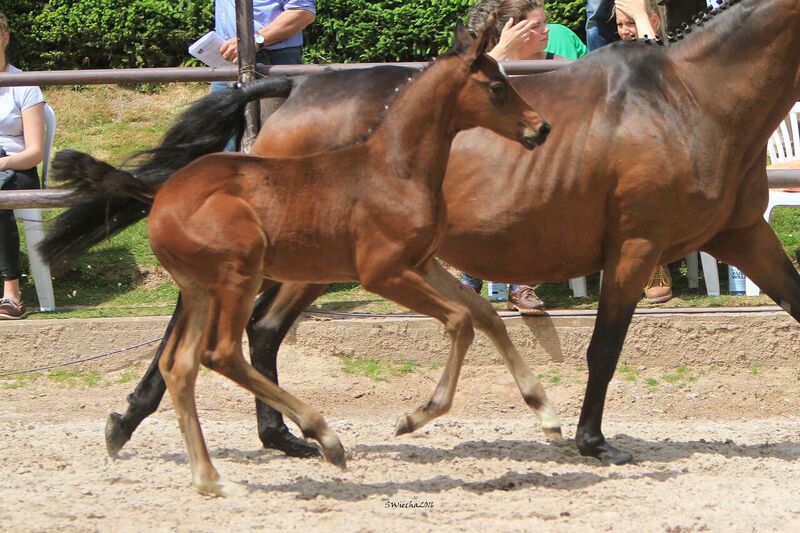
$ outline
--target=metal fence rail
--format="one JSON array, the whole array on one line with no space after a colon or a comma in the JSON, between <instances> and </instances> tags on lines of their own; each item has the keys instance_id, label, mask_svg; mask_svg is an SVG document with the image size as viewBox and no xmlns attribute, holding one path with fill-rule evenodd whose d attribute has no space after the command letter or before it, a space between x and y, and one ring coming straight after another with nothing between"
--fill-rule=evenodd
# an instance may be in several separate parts
<instances>
[{"instance_id":1,"label":"metal fence rail","mask_svg":"<svg viewBox=\"0 0 800 533\"><path fill-rule=\"evenodd\" d=\"M73 204L67 201L67 197L71 191L70 189L52 189L44 190L0 191L0 209L45 208L66 207ZM769 188L800 188L800 169L778 169L774 170L767 170Z\"/></svg>"},{"instance_id":2,"label":"metal fence rail","mask_svg":"<svg viewBox=\"0 0 800 533\"><path fill-rule=\"evenodd\" d=\"M104 84L233 81L238 80L238 70L236 66L217 68L200 67L194 68L183 67L159 68L74 70L64 71L45 71L13 73L0 73L0 87L6 86ZM256 65L256 72L262 76L295 76L313 74L324 72L369 68L381 65L395 65L422 69L427 62L400 62L394 63L311 64L301 65ZM508 74L518 75L548 72L568 65L573 61L567 60L528 60L524 61L503 61L503 66Z\"/></svg>"}]
</instances>

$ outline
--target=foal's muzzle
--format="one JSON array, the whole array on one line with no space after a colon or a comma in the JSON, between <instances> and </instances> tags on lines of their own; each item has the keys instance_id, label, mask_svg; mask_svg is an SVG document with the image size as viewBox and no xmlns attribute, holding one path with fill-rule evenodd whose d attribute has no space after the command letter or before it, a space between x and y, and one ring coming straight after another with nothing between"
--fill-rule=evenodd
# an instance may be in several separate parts
<instances>
[{"instance_id":1,"label":"foal's muzzle","mask_svg":"<svg viewBox=\"0 0 800 533\"><path fill-rule=\"evenodd\" d=\"M551 127L548 122L543 121L537 130L527 126L524 127L522 134L522 143L525 148L532 149L539 145L543 144L551 130Z\"/></svg>"}]
</instances>

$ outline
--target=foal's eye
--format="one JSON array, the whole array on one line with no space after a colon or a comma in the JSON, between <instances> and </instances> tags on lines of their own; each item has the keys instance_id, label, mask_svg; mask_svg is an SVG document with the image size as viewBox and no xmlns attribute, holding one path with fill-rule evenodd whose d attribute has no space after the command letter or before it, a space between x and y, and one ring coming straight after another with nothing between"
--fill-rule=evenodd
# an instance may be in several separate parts
<instances>
[{"instance_id":1,"label":"foal's eye","mask_svg":"<svg viewBox=\"0 0 800 533\"><path fill-rule=\"evenodd\" d=\"M492 82L489 86L491 92L494 96L498 96L503 94L505 90L505 84L501 82L497 81L496 82Z\"/></svg>"}]
</instances>

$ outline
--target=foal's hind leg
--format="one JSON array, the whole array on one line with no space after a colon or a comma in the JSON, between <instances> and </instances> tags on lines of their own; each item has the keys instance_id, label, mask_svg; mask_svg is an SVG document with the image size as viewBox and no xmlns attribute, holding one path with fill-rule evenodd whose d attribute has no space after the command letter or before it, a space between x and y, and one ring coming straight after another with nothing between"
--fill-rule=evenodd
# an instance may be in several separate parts
<instances>
[{"instance_id":1,"label":"foal's hind leg","mask_svg":"<svg viewBox=\"0 0 800 533\"><path fill-rule=\"evenodd\" d=\"M503 357L526 403L540 419L543 433L550 440L562 440L560 420L554 408L550 405L544 388L541 383L527 366L509 337L504 323L489 302L471 289L465 287L448 272L438 261L434 260L430 274L425 278L444 295L458 301L468 307L476 328L488 336Z\"/></svg>"},{"instance_id":2,"label":"foal's hind leg","mask_svg":"<svg viewBox=\"0 0 800 533\"><path fill-rule=\"evenodd\" d=\"M208 308L207 299L199 289L195 295L183 291L186 298L186 307L179 317L158 364L173 402L180 429L183 436L192 473L192 484L199 492L221 495L229 495L237 492L236 486L222 480L210 460L197 413L195 398L195 386L198 369L198 349L203 341L203 333L208 319L206 315Z\"/></svg>"},{"instance_id":3,"label":"foal's hind leg","mask_svg":"<svg viewBox=\"0 0 800 533\"><path fill-rule=\"evenodd\" d=\"M224 375L252 393L262 401L288 416L299 426L304 436L318 441L327 460L336 465L345 468L344 450L338 438L329 428L321 415L312 408L268 380L244 359L241 347L241 333L250 315L250 306L242 306L242 302L252 301L255 295L232 291L227 287L220 287L211 298L220 306L213 320L216 325L213 337L216 342L206 350L201 359L204 365Z\"/></svg>"},{"instance_id":4,"label":"foal's hind leg","mask_svg":"<svg viewBox=\"0 0 800 533\"><path fill-rule=\"evenodd\" d=\"M260 372L274 383L278 384L277 359L278 350L286 334L302 311L323 292L327 285L285 283L270 289L257 301L247 329L252 364ZM291 456L300 457L309 457L321 455L317 447L294 436L285 425L281 413L257 399L256 405L258 433L264 447L280 450Z\"/></svg>"}]
</instances>

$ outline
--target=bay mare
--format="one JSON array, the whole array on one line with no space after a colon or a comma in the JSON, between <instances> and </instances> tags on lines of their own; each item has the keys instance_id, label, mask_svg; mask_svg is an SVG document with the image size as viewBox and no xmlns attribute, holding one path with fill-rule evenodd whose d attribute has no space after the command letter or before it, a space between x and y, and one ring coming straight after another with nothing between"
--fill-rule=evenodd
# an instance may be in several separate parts
<instances>
[{"instance_id":1,"label":"bay mare","mask_svg":"<svg viewBox=\"0 0 800 533\"><path fill-rule=\"evenodd\" d=\"M545 110L554 128L547 143L531 153L482 129L460 134L455 140L444 184L449 226L438 255L460 269L482 277L508 282L559 281L605 270L596 324L587 354L589 377L576 435L578 451L608 462L625 463L632 456L606 442L601 429L605 398L640 291L655 265L676 260L695 250L703 250L740 269L794 317L800 321L800 277L762 216L767 200L765 147L768 137L800 95L800 0L748 0L729 4L677 42L666 45L621 42L595 51L566 68L546 74L514 78L514 86L539 109ZM362 118L379 109L406 74L394 66L371 71L336 72L294 81L294 87L273 80L276 95L289 94L288 100L264 125L253 148L256 154L281 156L314 152L360 136L368 126ZM268 291L258 302L248 330L254 367L276 379L276 349L297 314L325 287L290 284ZM117 453L141 420L156 409L165 388L159 374L152 366L130 398L125 415L111 414L106 435L110 453ZM290 435L276 414L258 405L259 431L263 444L297 454L310 453ZM147 204L129 203L117 207L126 226ZM62 246L54 259L73 256L92 243L85 240L71 248ZM82 235L64 230L63 244ZM106 233L88 239L99 243ZM100 206L86 204L87 212Z\"/></svg>"},{"instance_id":2,"label":"bay mare","mask_svg":"<svg viewBox=\"0 0 800 533\"><path fill-rule=\"evenodd\" d=\"M233 490L212 465L202 434L195 402L194 384L201 364L226 376L275 409L290 417L307 437L317 440L326 459L344 468L344 449L321 415L252 368L242 357L242 336L258 294L275 281L314 283L355 280L371 291L443 322L452 340L451 353L434 394L426 404L399 420L397 434L413 431L450 409L464 356L473 338L473 321L493 339L511 368L519 367L518 383L530 406L541 416L543 427L560 439L560 421L548 403L544 389L516 352L505 353L510 339L492 307L449 275L433 260L447 222L441 189L452 141L457 133L481 125L529 150L543 142L551 128L514 90L495 60L485 54L487 38L472 39L462 24L457 25L454 50L431 64L400 92L364 141L302 157L261 157L235 153L206 155L174 172L163 185L149 188L154 197L147 230L153 252L177 283L183 296L183 308L159 362L186 444L194 487L201 492L226 495ZM147 197L148 187L131 173L123 173L78 152L66 152L57 157L59 177L72 165L88 171L77 182L89 182L88 196Z\"/></svg>"}]
</instances>

